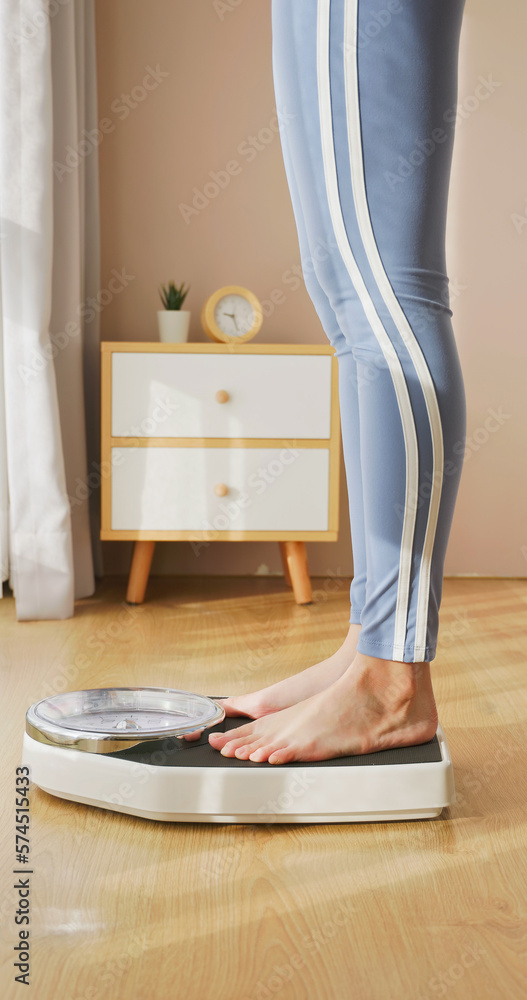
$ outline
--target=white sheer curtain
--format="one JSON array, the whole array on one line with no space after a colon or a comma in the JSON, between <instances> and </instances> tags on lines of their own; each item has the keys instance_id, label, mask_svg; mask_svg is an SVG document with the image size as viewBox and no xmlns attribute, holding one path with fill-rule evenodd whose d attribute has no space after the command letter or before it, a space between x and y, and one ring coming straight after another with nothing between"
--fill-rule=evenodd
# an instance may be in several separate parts
<instances>
[{"instance_id":1,"label":"white sheer curtain","mask_svg":"<svg viewBox=\"0 0 527 1000\"><path fill-rule=\"evenodd\" d=\"M84 308L90 297L96 298L99 285L97 150L87 137L97 122L93 0L0 0L0 558L3 580L9 579L14 591L18 619L62 618L72 616L74 599L94 593L93 545L98 557L96 516L90 519L90 503L94 512L98 505L97 450L98 428L98 311Z\"/></svg>"}]
</instances>

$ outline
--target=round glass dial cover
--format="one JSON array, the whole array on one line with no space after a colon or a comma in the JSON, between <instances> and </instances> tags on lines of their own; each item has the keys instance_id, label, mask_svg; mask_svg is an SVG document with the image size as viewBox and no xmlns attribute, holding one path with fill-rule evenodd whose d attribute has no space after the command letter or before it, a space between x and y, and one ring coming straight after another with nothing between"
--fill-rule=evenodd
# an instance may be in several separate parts
<instances>
[{"instance_id":1,"label":"round glass dial cover","mask_svg":"<svg viewBox=\"0 0 527 1000\"><path fill-rule=\"evenodd\" d=\"M243 336L253 327L255 320L255 312L251 303L242 295L233 293L223 296L218 302L214 311L214 317L217 324L223 333L229 336Z\"/></svg>"},{"instance_id":2,"label":"round glass dial cover","mask_svg":"<svg viewBox=\"0 0 527 1000\"><path fill-rule=\"evenodd\" d=\"M29 708L26 717L26 729L32 737L44 742L96 752L109 752L149 740L180 735L213 726L222 721L225 714L221 706L209 698L189 692L162 688L100 688L58 694L37 702Z\"/></svg>"}]
</instances>

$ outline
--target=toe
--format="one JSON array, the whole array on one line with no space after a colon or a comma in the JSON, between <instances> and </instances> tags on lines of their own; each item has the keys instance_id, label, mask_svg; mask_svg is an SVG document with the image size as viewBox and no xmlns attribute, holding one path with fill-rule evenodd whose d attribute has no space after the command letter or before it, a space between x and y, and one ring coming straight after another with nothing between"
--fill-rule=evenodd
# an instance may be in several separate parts
<instances>
[{"instance_id":1,"label":"toe","mask_svg":"<svg viewBox=\"0 0 527 1000\"><path fill-rule=\"evenodd\" d=\"M209 741L216 748L221 749L224 744L233 740L243 738L246 742L249 738L254 740L255 736L252 723L248 723L248 724L226 732L210 734Z\"/></svg>"},{"instance_id":2,"label":"toe","mask_svg":"<svg viewBox=\"0 0 527 1000\"><path fill-rule=\"evenodd\" d=\"M251 752L248 759L255 762L260 763L267 761L269 754L273 752L273 747L268 745L262 745Z\"/></svg>"},{"instance_id":3,"label":"toe","mask_svg":"<svg viewBox=\"0 0 527 1000\"><path fill-rule=\"evenodd\" d=\"M250 743L246 743L238 747L235 751L235 756L239 759L248 759L253 752L262 744L262 740L260 740Z\"/></svg>"},{"instance_id":4,"label":"toe","mask_svg":"<svg viewBox=\"0 0 527 1000\"><path fill-rule=\"evenodd\" d=\"M266 761L272 764L276 764L287 763L292 760L296 759L295 750L291 747L282 747L275 745L260 745L250 755L249 759L259 763Z\"/></svg>"},{"instance_id":5,"label":"toe","mask_svg":"<svg viewBox=\"0 0 527 1000\"><path fill-rule=\"evenodd\" d=\"M221 749L222 755L231 757L235 756L235 752L238 748L247 745L247 739L242 737L238 739L232 740L226 743Z\"/></svg>"},{"instance_id":6,"label":"toe","mask_svg":"<svg viewBox=\"0 0 527 1000\"><path fill-rule=\"evenodd\" d=\"M217 749L221 749L224 744L230 741L231 737L231 732L217 732L209 734L208 738L209 742L213 747Z\"/></svg>"},{"instance_id":7,"label":"toe","mask_svg":"<svg viewBox=\"0 0 527 1000\"><path fill-rule=\"evenodd\" d=\"M204 730L200 730L194 731L190 733L180 735L176 738L187 740L185 741L191 741L198 740L201 736Z\"/></svg>"},{"instance_id":8,"label":"toe","mask_svg":"<svg viewBox=\"0 0 527 1000\"><path fill-rule=\"evenodd\" d=\"M271 764L284 764L296 760L296 755L295 750L291 747L285 747L280 749L275 749L270 752L268 758L268 762Z\"/></svg>"}]
</instances>

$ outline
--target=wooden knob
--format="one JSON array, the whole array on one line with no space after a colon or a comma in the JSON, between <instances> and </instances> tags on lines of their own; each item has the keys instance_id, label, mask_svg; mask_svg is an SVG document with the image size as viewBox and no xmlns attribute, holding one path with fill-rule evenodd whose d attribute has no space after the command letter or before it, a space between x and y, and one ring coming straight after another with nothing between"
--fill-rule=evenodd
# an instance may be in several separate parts
<instances>
[{"instance_id":1,"label":"wooden knob","mask_svg":"<svg viewBox=\"0 0 527 1000\"><path fill-rule=\"evenodd\" d=\"M229 401L230 397L229 393L225 390L220 390L215 393L215 398L218 403L223 404Z\"/></svg>"},{"instance_id":2,"label":"wooden knob","mask_svg":"<svg viewBox=\"0 0 527 1000\"><path fill-rule=\"evenodd\" d=\"M217 496L222 497L226 496L228 492L228 486L222 483L217 483L214 488L214 491Z\"/></svg>"}]
</instances>

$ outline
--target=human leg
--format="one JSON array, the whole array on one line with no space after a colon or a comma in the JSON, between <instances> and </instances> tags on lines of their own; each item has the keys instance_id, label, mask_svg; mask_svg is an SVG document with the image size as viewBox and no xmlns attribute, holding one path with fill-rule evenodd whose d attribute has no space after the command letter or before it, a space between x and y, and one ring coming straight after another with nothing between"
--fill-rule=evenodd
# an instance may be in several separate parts
<instances>
[{"instance_id":1,"label":"human leg","mask_svg":"<svg viewBox=\"0 0 527 1000\"><path fill-rule=\"evenodd\" d=\"M451 323L445 257L446 213L454 130L444 126L457 95L457 53L464 0L427 0L427 4L404 3L380 24L375 0L275 0L273 7L273 43L280 86L294 105L295 120L287 126L287 152L295 185L291 193L298 226L305 229L308 247L327 246L332 251L314 259L315 274L335 316L337 328L324 317L325 327L343 367L350 356L355 360L341 389L344 435L359 427L360 440L352 448L358 466L366 544L366 575L360 649L367 654L413 662L434 657L444 557L461 471L465 429L465 404L463 380Z\"/></svg>"},{"instance_id":2,"label":"human leg","mask_svg":"<svg viewBox=\"0 0 527 1000\"><path fill-rule=\"evenodd\" d=\"M453 135L440 126L457 95L457 50L464 0L428 0L427 4L403 4L375 34L367 31L377 12L371 0L310 0L301 4L277 0L273 7L274 24L288 53L284 64L298 86L302 128L293 155L310 240L336 241L339 252L318 263L317 276L330 301L346 345L357 362L360 445L366 544L366 591L355 676L368 677L375 690L379 664L416 687L407 707L429 704L421 731L427 732L436 717L428 664L435 655L443 563L461 470L465 428L464 384L450 321L444 254L446 210ZM259 758L282 763L286 753L309 753L295 729L294 709L287 709L288 748L281 741L279 716L244 727L243 736L211 737L211 743L227 753L243 755L257 732ZM328 741L319 730L324 712L311 710L319 752L327 754ZM326 707L350 680L344 676L322 694ZM358 746L356 724L347 720L354 732L339 735L340 745ZM411 729L397 723L400 739L407 739ZM400 164L416 164L414 171L400 170ZM298 719L309 710L298 705ZM371 39L361 49L360 38Z\"/></svg>"},{"instance_id":3,"label":"human leg","mask_svg":"<svg viewBox=\"0 0 527 1000\"><path fill-rule=\"evenodd\" d=\"M291 147L299 144L299 137L294 135L296 129L302 129L301 110L298 104L299 95L294 76L287 72L287 64L275 33L273 49L273 74L283 159L296 225L304 283L327 337L336 350L338 359L341 429L348 490L354 573L350 589L350 608L348 632L340 648L328 658L274 684L250 693L220 700L228 716L243 715L257 718L290 706L326 688L343 674L354 658L360 629L360 619L366 591L366 555L361 474L357 367L351 348L346 342L329 299L316 274L317 265L339 250L334 240L326 241L314 233L311 239L306 226Z\"/></svg>"}]
</instances>

